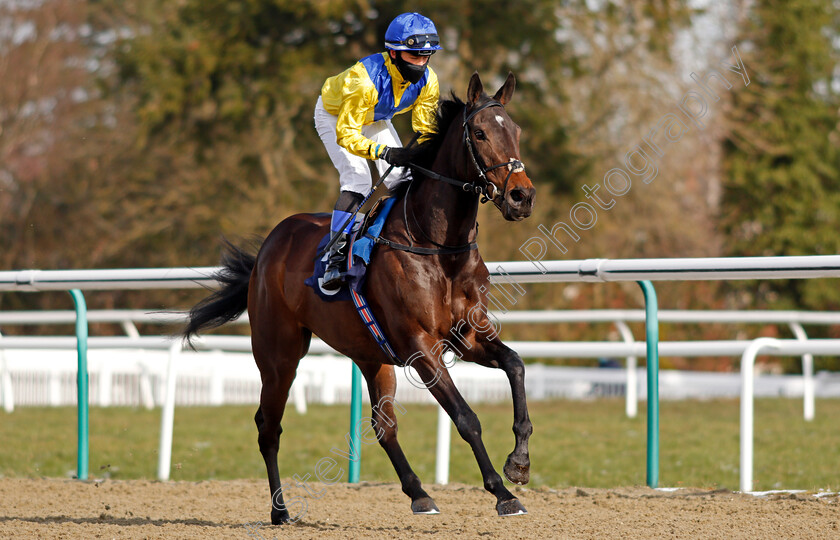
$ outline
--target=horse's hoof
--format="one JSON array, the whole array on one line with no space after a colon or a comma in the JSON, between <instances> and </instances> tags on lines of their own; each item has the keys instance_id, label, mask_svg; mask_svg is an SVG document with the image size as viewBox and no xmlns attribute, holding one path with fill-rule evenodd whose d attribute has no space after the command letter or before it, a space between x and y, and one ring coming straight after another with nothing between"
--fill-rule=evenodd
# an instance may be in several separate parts
<instances>
[{"instance_id":1,"label":"horse's hoof","mask_svg":"<svg viewBox=\"0 0 840 540\"><path fill-rule=\"evenodd\" d=\"M411 508L414 514L422 514L429 515L440 514L439 510L432 498L428 497L423 497L412 501Z\"/></svg>"},{"instance_id":2,"label":"horse's hoof","mask_svg":"<svg viewBox=\"0 0 840 540\"><path fill-rule=\"evenodd\" d=\"M286 510L280 511L275 510L271 512L271 521L272 525L282 525L290 522L291 520L289 513Z\"/></svg>"},{"instance_id":3,"label":"horse's hoof","mask_svg":"<svg viewBox=\"0 0 840 540\"><path fill-rule=\"evenodd\" d=\"M524 464L519 464L514 462L511 453L508 457L504 466L503 471L506 478L511 482L518 485L524 485L528 483L530 478L530 464L526 457Z\"/></svg>"},{"instance_id":4,"label":"horse's hoof","mask_svg":"<svg viewBox=\"0 0 840 540\"><path fill-rule=\"evenodd\" d=\"M523 515L528 513L527 511L517 498L497 503L496 508L499 516L506 516Z\"/></svg>"}]
</instances>

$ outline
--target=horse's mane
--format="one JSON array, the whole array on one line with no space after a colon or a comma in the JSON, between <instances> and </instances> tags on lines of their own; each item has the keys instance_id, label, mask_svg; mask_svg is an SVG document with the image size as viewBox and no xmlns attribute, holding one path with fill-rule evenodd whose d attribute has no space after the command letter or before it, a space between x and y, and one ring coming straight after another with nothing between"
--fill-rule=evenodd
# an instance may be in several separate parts
<instances>
[{"instance_id":1,"label":"horse's mane","mask_svg":"<svg viewBox=\"0 0 840 540\"><path fill-rule=\"evenodd\" d=\"M465 104L452 92L451 97L440 101L436 115L437 131L420 145L416 145L412 153L411 163L429 170L441 147L444 139L453 121L462 114ZM409 186L409 182L403 182L396 187L392 195L398 197L402 197ZM421 172L415 170L412 175L418 179L423 176Z\"/></svg>"}]
</instances>

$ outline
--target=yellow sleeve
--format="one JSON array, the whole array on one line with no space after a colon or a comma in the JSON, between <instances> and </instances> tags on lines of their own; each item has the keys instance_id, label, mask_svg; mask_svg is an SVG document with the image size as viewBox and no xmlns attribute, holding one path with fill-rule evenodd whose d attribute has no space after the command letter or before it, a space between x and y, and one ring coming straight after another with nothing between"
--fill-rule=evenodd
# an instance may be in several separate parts
<instances>
[{"instance_id":1,"label":"yellow sleeve","mask_svg":"<svg viewBox=\"0 0 840 540\"><path fill-rule=\"evenodd\" d=\"M432 134L437 133L437 114L440 93L438 79L433 70L429 66L427 84L422 88L412 112L412 127L414 131L422 134L417 142L422 143Z\"/></svg>"},{"instance_id":2,"label":"yellow sleeve","mask_svg":"<svg viewBox=\"0 0 840 540\"><path fill-rule=\"evenodd\" d=\"M340 84L340 88L331 89L333 94L339 93L340 97L338 106L336 130L338 144L353 154L368 159L377 159L377 152L383 151L383 146L377 144L361 134L362 127L372 121L374 111L378 98L376 90L369 78L363 65L359 63L343 74L343 80L333 81L336 85Z\"/></svg>"}]
</instances>

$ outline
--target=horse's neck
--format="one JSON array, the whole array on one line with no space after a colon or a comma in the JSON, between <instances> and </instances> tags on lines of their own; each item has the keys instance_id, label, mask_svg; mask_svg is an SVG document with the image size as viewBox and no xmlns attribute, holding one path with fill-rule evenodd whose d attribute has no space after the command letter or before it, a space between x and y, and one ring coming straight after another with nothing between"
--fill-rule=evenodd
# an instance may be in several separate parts
<instances>
[{"instance_id":1,"label":"horse's neck","mask_svg":"<svg viewBox=\"0 0 840 540\"><path fill-rule=\"evenodd\" d=\"M409 212L413 211L416 221L409 219L409 229L416 238L421 241L429 239L436 243L449 246L460 246L475 240L475 225L478 207L478 198L475 194L441 181L430 179L424 179L416 190L412 190L408 208ZM450 132L441 148L449 149L440 151L432 166L432 170L441 175L466 181L466 169L460 170L466 162L467 156L461 153L460 135ZM418 224L422 234L414 229Z\"/></svg>"}]
</instances>

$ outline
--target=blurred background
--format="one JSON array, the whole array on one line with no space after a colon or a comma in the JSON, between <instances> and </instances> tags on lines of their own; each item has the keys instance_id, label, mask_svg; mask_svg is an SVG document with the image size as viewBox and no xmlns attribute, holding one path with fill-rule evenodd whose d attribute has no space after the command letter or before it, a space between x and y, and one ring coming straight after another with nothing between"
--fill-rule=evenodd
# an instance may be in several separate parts
<instances>
[{"instance_id":1,"label":"blurred background","mask_svg":"<svg viewBox=\"0 0 840 540\"><path fill-rule=\"evenodd\" d=\"M383 50L383 34L395 14L418 10L435 21L445 50L431 58L445 98L451 91L463 99L470 74L477 69L491 94L513 70L518 88L508 111L522 128L522 158L538 191L536 213L526 221L510 224L491 208L481 207L479 245L485 260L524 260L518 247L543 226L568 219L570 207L585 199L581 185L595 185L637 145L695 84L689 76L717 69L734 85L710 105L703 130L693 128L656 160L659 175L648 185L638 182L561 256L566 259L838 254L840 246L840 8L839 0L621 1L577 0L463 1L133 0L0 0L0 270L206 266L218 264L221 236L240 242L263 236L290 213L329 211L338 191L337 174L314 130L311 114L323 81L365 55ZM832 279L795 281L664 283L657 287L662 309L838 309L840 290ZM639 287L631 284L532 285L514 309L634 308L644 305ZM99 292L88 299L91 308L176 309L191 305L203 292ZM507 327L507 339L603 339L603 329L583 325ZM66 294L0 294L1 310L67 308L72 304ZM663 339L726 339L739 331L731 325L663 329ZM719 62L735 63L731 47L736 45L751 82L747 85ZM708 369L730 369L734 359L711 359L693 364ZM838 337L836 326L814 330L812 337ZM411 136L407 117L396 123L406 141ZM798 370L799 363L792 359L784 370ZM774 336L775 326L758 332ZM825 358L820 367L838 367Z\"/></svg>"}]
</instances>

